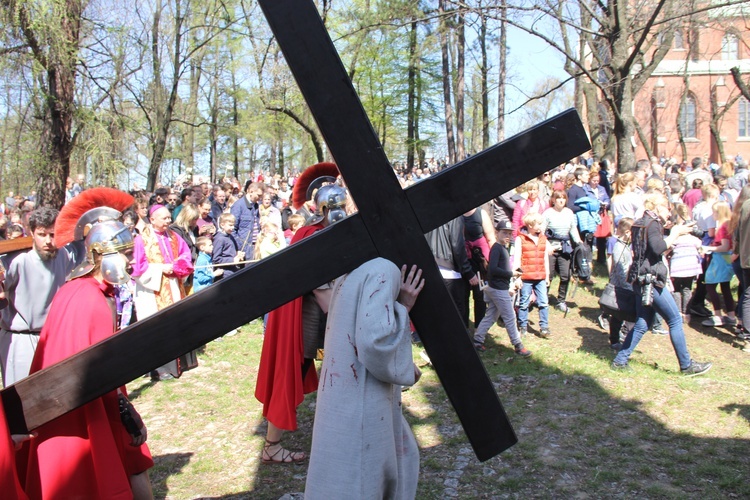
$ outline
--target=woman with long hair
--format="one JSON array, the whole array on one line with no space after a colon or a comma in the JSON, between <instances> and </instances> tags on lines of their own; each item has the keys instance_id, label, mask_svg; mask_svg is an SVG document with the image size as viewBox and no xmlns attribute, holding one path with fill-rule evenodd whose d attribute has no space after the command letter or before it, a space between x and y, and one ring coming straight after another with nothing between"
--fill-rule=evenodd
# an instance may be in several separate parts
<instances>
[{"instance_id":1,"label":"woman with long hair","mask_svg":"<svg viewBox=\"0 0 750 500\"><path fill-rule=\"evenodd\" d=\"M668 237L664 238L664 225L671 215L667 198L661 193L652 193L644 199L645 212L642 218L636 221L631 230L633 254L633 262L628 273L628 282L632 283L636 298L636 321L634 327L628 334L612 364L614 370L629 370L628 361L646 331L652 327L655 315L658 311L668 324L670 339L678 359L681 373L688 376L700 375L711 369L711 363L701 363L691 359L684 336L682 316L667 286L668 272L662 256L669 251L677 238L692 231L689 226L678 224L673 226Z\"/></svg>"},{"instance_id":2,"label":"woman with long hair","mask_svg":"<svg viewBox=\"0 0 750 500\"><path fill-rule=\"evenodd\" d=\"M706 289L708 297L712 304L715 314L702 322L703 326L735 326L737 321L735 314L735 304L730 287L730 280L711 283L706 282ZM711 259L721 259L724 257L719 253L726 253L732 251L732 238L728 228L732 213L728 203L721 201L713 204L713 216L716 222L716 232L711 246L713 251ZM724 302L726 315L722 318L721 309L721 301L717 292L717 285L720 286ZM724 263L717 261L714 265ZM711 276L706 276L707 280Z\"/></svg>"},{"instance_id":3,"label":"woman with long hair","mask_svg":"<svg viewBox=\"0 0 750 500\"><path fill-rule=\"evenodd\" d=\"M542 214L549 207L548 203L539 197L540 189L540 182L533 180L525 183L525 190L528 196L516 203L513 214L512 222L513 232L512 237L514 241L523 224L523 218L529 213L535 213Z\"/></svg>"},{"instance_id":4,"label":"woman with long hair","mask_svg":"<svg viewBox=\"0 0 750 500\"><path fill-rule=\"evenodd\" d=\"M182 206L184 207L179 213L174 223L170 225L170 229L179 235L185 242L190 250L192 261L194 263L198 255L198 251L195 244L197 236L197 222L200 216L200 212L198 208L195 204L189 203Z\"/></svg>"},{"instance_id":5,"label":"woman with long hair","mask_svg":"<svg viewBox=\"0 0 750 500\"><path fill-rule=\"evenodd\" d=\"M611 199L610 206L613 216L616 225L622 217L627 217L635 219L639 216L643 208L643 200L635 191L637 181L634 173L630 172L626 172L618 175L615 185L613 195Z\"/></svg>"}]
</instances>

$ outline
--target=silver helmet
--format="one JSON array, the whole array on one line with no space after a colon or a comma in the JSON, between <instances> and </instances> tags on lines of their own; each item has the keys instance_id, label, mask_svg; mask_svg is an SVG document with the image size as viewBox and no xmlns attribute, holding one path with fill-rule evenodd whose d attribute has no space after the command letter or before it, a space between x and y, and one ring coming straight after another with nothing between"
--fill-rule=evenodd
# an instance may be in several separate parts
<instances>
[{"instance_id":1,"label":"silver helmet","mask_svg":"<svg viewBox=\"0 0 750 500\"><path fill-rule=\"evenodd\" d=\"M339 221L346 217L346 208L347 194L346 189L336 184L326 184L319 188L314 195L314 199L316 210L314 215L308 224L314 224L320 222L325 216L329 225ZM327 210L327 215L324 211L325 207Z\"/></svg>"},{"instance_id":2,"label":"silver helmet","mask_svg":"<svg viewBox=\"0 0 750 500\"><path fill-rule=\"evenodd\" d=\"M128 227L118 220L111 219L93 223L90 227L84 241L87 254L86 261L72 272L69 279L80 277L90 273L94 267L94 253L101 255L101 270L103 280L114 285L127 283L130 279L128 260L123 254L132 250L134 243L132 235Z\"/></svg>"}]
</instances>

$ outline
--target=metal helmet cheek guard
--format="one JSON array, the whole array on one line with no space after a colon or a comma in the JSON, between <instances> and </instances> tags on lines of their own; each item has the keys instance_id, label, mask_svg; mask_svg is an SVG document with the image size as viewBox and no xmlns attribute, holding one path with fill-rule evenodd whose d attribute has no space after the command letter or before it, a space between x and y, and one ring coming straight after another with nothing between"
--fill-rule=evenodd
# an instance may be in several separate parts
<instances>
[{"instance_id":1,"label":"metal helmet cheek guard","mask_svg":"<svg viewBox=\"0 0 750 500\"><path fill-rule=\"evenodd\" d=\"M94 253L101 255L101 271L103 280L114 285L127 283L130 279L130 275L128 271L128 261L121 253L132 249L134 245L133 237L128 227L118 220L106 220L95 224L91 226L84 240L87 256L86 262L73 271L69 279L73 279L90 273L94 267Z\"/></svg>"},{"instance_id":2,"label":"metal helmet cheek guard","mask_svg":"<svg viewBox=\"0 0 750 500\"><path fill-rule=\"evenodd\" d=\"M327 218L328 224L332 224L345 218L347 214L345 209L347 198L347 193L345 189L335 184L328 184L319 188L315 195L315 204L316 208L315 217L315 222ZM324 208L327 209L327 215L324 211Z\"/></svg>"}]
</instances>

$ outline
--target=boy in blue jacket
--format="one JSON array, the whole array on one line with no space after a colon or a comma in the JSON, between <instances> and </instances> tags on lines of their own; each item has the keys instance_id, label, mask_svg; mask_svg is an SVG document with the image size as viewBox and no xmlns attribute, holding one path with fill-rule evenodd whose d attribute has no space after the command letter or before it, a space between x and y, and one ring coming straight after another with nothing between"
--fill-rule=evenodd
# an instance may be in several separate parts
<instances>
[{"instance_id":1,"label":"boy in blue jacket","mask_svg":"<svg viewBox=\"0 0 750 500\"><path fill-rule=\"evenodd\" d=\"M196 260L193 283L193 294L213 284L215 276L223 274L223 270L221 268L214 270L212 263L213 242L210 237L202 236L196 239L196 246L199 250L199 254Z\"/></svg>"}]
</instances>

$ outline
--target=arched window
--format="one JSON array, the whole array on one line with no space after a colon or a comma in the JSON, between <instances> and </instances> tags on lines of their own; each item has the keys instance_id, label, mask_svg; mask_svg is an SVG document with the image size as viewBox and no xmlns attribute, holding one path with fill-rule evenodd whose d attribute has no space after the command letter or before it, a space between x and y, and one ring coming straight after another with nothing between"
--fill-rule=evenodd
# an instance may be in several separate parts
<instances>
[{"instance_id":1,"label":"arched window","mask_svg":"<svg viewBox=\"0 0 750 500\"><path fill-rule=\"evenodd\" d=\"M685 48L684 43L684 39L683 34L681 30L677 30L675 31L674 40L674 49L679 49L681 50Z\"/></svg>"},{"instance_id":2,"label":"arched window","mask_svg":"<svg viewBox=\"0 0 750 500\"><path fill-rule=\"evenodd\" d=\"M735 60L739 59L739 40L738 36L734 33L725 33L725 34L722 40L722 60Z\"/></svg>"},{"instance_id":3,"label":"arched window","mask_svg":"<svg viewBox=\"0 0 750 500\"><path fill-rule=\"evenodd\" d=\"M690 60L696 62L700 60L700 28L696 27L691 29L689 35L689 42Z\"/></svg>"},{"instance_id":4,"label":"arched window","mask_svg":"<svg viewBox=\"0 0 750 500\"><path fill-rule=\"evenodd\" d=\"M750 103L745 97L740 97L738 104L738 109L739 113L738 118L738 137L750 137Z\"/></svg>"},{"instance_id":5,"label":"arched window","mask_svg":"<svg viewBox=\"0 0 750 500\"><path fill-rule=\"evenodd\" d=\"M688 95L681 106L679 115L678 122L683 138L696 138L697 136L696 129L697 131L696 120L696 103L695 99L692 95Z\"/></svg>"}]
</instances>

